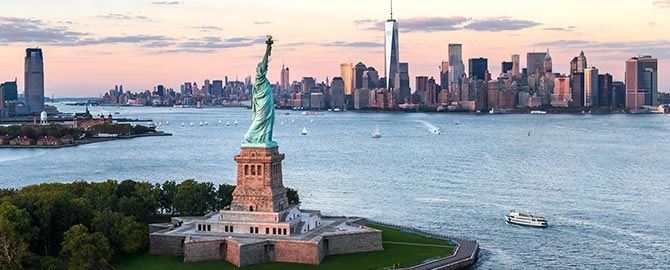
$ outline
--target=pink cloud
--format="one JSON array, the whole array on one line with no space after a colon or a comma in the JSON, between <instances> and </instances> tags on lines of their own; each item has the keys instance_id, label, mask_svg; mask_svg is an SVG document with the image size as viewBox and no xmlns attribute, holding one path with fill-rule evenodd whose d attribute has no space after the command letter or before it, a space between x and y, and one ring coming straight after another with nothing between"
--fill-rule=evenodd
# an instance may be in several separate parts
<instances>
[{"instance_id":1,"label":"pink cloud","mask_svg":"<svg viewBox=\"0 0 670 270\"><path fill-rule=\"evenodd\" d=\"M658 6L661 8L669 8L670 6L670 0L658 0L653 3L653 5Z\"/></svg>"}]
</instances>

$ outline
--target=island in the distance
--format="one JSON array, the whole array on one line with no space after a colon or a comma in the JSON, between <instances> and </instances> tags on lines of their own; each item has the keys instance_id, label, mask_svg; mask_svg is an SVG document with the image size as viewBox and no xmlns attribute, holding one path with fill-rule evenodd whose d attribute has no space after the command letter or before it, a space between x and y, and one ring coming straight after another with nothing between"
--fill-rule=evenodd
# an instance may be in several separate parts
<instances>
[{"instance_id":1,"label":"island in the distance","mask_svg":"<svg viewBox=\"0 0 670 270\"><path fill-rule=\"evenodd\" d=\"M173 134L157 131L155 127L149 126L115 123L111 114L107 117L101 116L98 118L93 117L87 110L86 113L75 114L70 123L48 123L46 112L41 113L39 123L36 117L32 124L27 124L4 126L0 126L0 148L58 148L119 139L125 139L150 136L170 136Z\"/></svg>"}]
</instances>

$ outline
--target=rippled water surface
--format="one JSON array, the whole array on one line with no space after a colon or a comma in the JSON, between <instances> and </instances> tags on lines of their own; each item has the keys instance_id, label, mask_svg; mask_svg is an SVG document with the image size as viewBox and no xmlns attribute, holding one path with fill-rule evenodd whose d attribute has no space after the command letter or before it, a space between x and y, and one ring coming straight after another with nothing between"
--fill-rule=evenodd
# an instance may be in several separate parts
<instances>
[{"instance_id":1,"label":"rippled water surface","mask_svg":"<svg viewBox=\"0 0 670 270\"><path fill-rule=\"evenodd\" d=\"M477 239L483 248L477 269L627 269L669 269L670 258L670 115L493 115L489 116L428 114L327 113L319 116L302 116L297 112L277 111L274 136L286 158L284 164L284 185L299 189L303 208L322 210L324 214L364 216L393 223L400 223L460 237ZM120 112L119 117L147 118L171 123L158 128L175 136L122 140L58 149L0 149L0 188L17 187L43 182L100 181L108 179L131 179L158 182L189 179L219 183L235 183L236 165L232 158L237 153L251 118L249 110L239 108L205 109L98 107L91 112ZM506 224L502 217L512 209L545 216L549 219L550 228L536 229ZM378 125L383 135L380 139L371 139L371 131ZM84 108L59 105L60 111L73 112ZM308 128L308 136L299 135L303 127ZM431 132L436 128L442 129L440 136ZM197 123L206 121L208 126L199 127ZM220 119L225 125L216 125Z\"/></svg>"}]
</instances>

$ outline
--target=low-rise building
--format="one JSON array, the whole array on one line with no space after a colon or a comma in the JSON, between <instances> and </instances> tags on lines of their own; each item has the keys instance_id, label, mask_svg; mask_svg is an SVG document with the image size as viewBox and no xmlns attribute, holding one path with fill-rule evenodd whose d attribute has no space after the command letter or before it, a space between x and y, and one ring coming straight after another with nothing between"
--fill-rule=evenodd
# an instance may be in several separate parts
<instances>
[{"instance_id":1,"label":"low-rise building","mask_svg":"<svg viewBox=\"0 0 670 270\"><path fill-rule=\"evenodd\" d=\"M61 140L53 136L43 136L39 138L38 139L36 143L36 144L40 146L57 146L62 144Z\"/></svg>"},{"instance_id":2,"label":"low-rise building","mask_svg":"<svg viewBox=\"0 0 670 270\"><path fill-rule=\"evenodd\" d=\"M11 136L7 135L0 135L0 145L5 145L9 144L9 142L12 138Z\"/></svg>"},{"instance_id":3,"label":"low-rise building","mask_svg":"<svg viewBox=\"0 0 670 270\"><path fill-rule=\"evenodd\" d=\"M32 139L25 136L21 137L18 137L10 140L9 143L11 145L19 145L24 146L33 145L35 144L35 140Z\"/></svg>"},{"instance_id":4,"label":"low-rise building","mask_svg":"<svg viewBox=\"0 0 670 270\"><path fill-rule=\"evenodd\" d=\"M61 137L60 139L63 145L64 144L74 144L74 138L72 136L68 135Z\"/></svg>"}]
</instances>

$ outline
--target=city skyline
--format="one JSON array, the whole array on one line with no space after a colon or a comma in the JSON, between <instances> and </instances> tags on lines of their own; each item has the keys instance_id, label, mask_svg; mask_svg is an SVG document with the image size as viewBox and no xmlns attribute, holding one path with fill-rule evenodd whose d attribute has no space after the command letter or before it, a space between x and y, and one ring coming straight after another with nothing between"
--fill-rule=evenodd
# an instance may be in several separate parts
<instances>
[{"instance_id":1,"label":"city skyline","mask_svg":"<svg viewBox=\"0 0 670 270\"><path fill-rule=\"evenodd\" d=\"M260 1L252 3L222 3L186 0L182 1L120 1L87 7L80 0L61 3L41 3L37 1L25 1L4 7L7 15L0 17L0 52L0 81L11 81L18 76L19 92L23 92L26 83L22 80L24 51L28 47L40 47L44 50L45 96L95 96L116 84L122 84L130 91L144 91L160 84L174 89L185 81L219 80L226 76L243 78L253 73L258 56L254 49L262 47L263 35L270 33L276 37L277 43L268 77L272 83L279 82L282 62L291 69L291 81L309 76L321 81L338 76L340 64L362 62L379 70L384 70L384 23L389 17L388 0L369 3L342 1L341 5L329 6L325 15L320 4L304 1ZM489 62L489 69L495 78L500 71L500 61L511 61L511 54L551 51L554 72L569 73L570 60L582 50L589 56L589 63L603 72L611 73L616 81L624 81L625 60L638 55L653 55L662 67L670 58L670 42L649 34L669 32L670 23L662 18L670 13L670 1L642 1L631 3L619 3L606 14L591 14L603 4L571 1L550 8L520 3L508 4L485 1L462 3L443 3L395 1L393 18L397 20L400 38L399 49L403 52L402 61L410 64L412 82L417 75L439 78L439 64L448 58L448 43L463 44L463 59L485 57ZM660 68L658 84L661 92L670 91L669 70ZM72 9L65 15L51 12L54 7ZM273 12L256 11L259 6L273 6ZM481 10L481 4L492 8ZM526 61L521 61L521 68L526 67Z\"/></svg>"}]
</instances>

